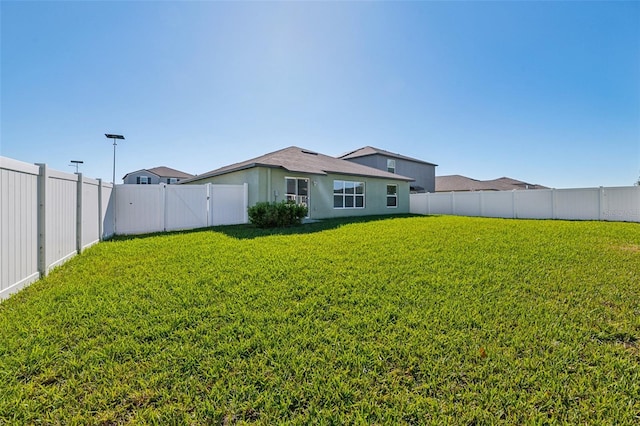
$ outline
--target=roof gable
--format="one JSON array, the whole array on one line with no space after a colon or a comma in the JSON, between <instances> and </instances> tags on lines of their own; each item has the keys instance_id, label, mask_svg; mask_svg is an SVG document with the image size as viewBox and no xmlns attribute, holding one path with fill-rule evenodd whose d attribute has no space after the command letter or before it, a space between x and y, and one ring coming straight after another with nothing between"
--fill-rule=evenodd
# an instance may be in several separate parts
<instances>
[{"instance_id":1,"label":"roof gable","mask_svg":"<svg viewBox=\"0 0 640 426\"><path fill-rule=\"evenodd\" d=\"M326 175L330 173L381 178L406 181L412 181L412 178L399 175L376 169L322 154L294 146L286 148L242 162L226 166L195 177L192 181L198 180L255 167L264 167L281 168L291 172L322 175Z\"/></svg>"},{"instance_id":2,"label":"roof gable","mask_svg":"<svg viewBox=\"0 0 640 426\"><path fill-rule=\"evenodd\" d=\"M377 148L369 146L365 146L365 147L352 151L345 153L338 157L338 158L346 160L363 157L375 155L381 155L387 157L395 158L418 163L430 165L437 166L436 164L410 157Z\"/></svg>"}]
</instances>

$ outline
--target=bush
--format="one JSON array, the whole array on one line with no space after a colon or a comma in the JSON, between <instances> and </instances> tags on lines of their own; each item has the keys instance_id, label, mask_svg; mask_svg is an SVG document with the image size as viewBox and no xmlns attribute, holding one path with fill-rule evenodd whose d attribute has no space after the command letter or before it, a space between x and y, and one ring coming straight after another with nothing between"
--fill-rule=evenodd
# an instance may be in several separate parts
<instances>
[{"instance_id":1,"label":"bush","mask_svg":"<svg viewBox=\"0 0 640 426\"><path fill-rule=\"evenodd\" d=\"M262 202L257 203L248 209L248 213L250 222L255 225L262 228L284 227L302 223L302 219L307 216L308 210L306 206L296 204L291 201L283 201L278 203Z\"/></svg>"}]
</instances>

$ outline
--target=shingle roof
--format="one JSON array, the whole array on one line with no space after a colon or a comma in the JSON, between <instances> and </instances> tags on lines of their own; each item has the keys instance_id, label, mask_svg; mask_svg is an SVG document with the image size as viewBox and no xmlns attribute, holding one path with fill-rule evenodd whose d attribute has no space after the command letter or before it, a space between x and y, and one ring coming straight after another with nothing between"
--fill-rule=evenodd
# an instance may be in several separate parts
<instances>
[{"instance_id":1,"label":"shingle roof","mask_svg":"<svg viewBox=\"0 0 640 426\"><path fill-rule=\"evenodd\" d=\"M497 191L535 189L549 189L543 185L532 184L506 177L502 177L497 179L482 181L460 175L449 175L445 176L436 176L436 192L467 191Z\"/></svg>"},{"instance_id":2,"label":"shingle roof","mask_svg":"<svg viewBox=\"0 0 640 426\"><path fill-rule=\"evenodd\" d=\"M144 171L154 174L159 177L164 178L171 178L188 179L194 177L194 175L190 174L177 170L164 166L161 166L148 169L142 169L135 172L131 172L126 174L123 178L124 180L129 174Z\"/></svg>"},{"instance_id":3,"label":"shingle roof","mask_svg":"<svg viewBox=\"0 0 640 426\"><path fill-rule=\"evenodd\" d=\"M262 167L281 168L291 172L322 175L332 173L368 177L374 177L406 181L414 181L411 178L376 169L340 159L297 147L293 146L270 153L242 162L229 165L197 176L189 180L190 182L254 167Z\"/></svg>"},{"instance_id":4,"label":"shingle roof","mask_svg":"<svg viewBox=\"0 0 640 426\"><path fill-rule=\"evenodd\" d=\"M410 157L377 148L369 146L365 146L365 147L352 151L345 153L338 157L345 160L373 155L383 155L389 157L406 160L419 163L437 166L436 164Z\"/></svg>"}]
</instances>

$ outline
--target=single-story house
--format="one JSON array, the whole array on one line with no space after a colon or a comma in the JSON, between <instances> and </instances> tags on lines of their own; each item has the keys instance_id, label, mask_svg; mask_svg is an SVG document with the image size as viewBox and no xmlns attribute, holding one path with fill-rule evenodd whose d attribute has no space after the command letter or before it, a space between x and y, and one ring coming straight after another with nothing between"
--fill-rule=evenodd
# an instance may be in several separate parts
<instances>
[{"instance_id":1,"label":"single-story house","mask_svg":"<svg viewBox=\"0 0 640 426\"><path fill-rule=\"evenodd\" d=\"M502 177L497 179L483 181L459 175L436 176L436 192L450 192L473 191L503 191L516 190L539 189L548 189L547 187L536 184L532 184L518 180L506 177Z\"/></svg>"},{"instance_id":2,"label":"single-story house","mask_svg":"<svg viewBox=\"0 0 640 426\"><path fill-rule=\"evenodd\" d=\"M242 162L223 167L181 182L181 184L201 184L205 183L224 184L248 184L249 206L262 202L278 202L284 200L290 200L307 206L309 210L308 218L317 219L346 216L409 213L409 183L412 178L365 166L297 147L293 146Z\"/></svg>"},{"instance_id":3,"label":"single-story house","mask_svg":"<svg viewBox=\"0 0 640 426\"><path fill-rule=\"evenodd\" d=\"M162 166L149 169L144 169L128 173L123 178L124 184L160 184L158 183L174 184L183 180L193 178L194 175L167 167Z\"/></svg>"},{"instance_id":4,"label":"single-story house","mask_svg":"<svg viewBox=\"0 0 640 426\"><path fill-rule=\"evenodd\" d=\"M349 152L338 157L342 159L389 172L411 177L414 179L410 184L410 191L414 193L435 192L435 172L436 164L391 152L370 146L368 146Z\"/></svg>"}]
</instances>

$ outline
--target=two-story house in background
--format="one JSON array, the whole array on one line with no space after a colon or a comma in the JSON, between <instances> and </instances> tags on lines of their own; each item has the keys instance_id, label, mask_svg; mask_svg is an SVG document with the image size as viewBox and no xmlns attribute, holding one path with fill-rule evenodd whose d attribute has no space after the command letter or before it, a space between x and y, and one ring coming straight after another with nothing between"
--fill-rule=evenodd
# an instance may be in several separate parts
<instances>
[{"instance_id":1,"label":"two-story house in background","mask_svg":"<svg viewBox=\"0 0 640 426\"><path fill-rule=\"evenodd\" d=\"M414 181L410 182L410 191L414 193L435 192L435 169L437 165L432 163L405 156L369 146L367 146L339 156L338 158L374 168L403 176L413 177Z\"/></svg>"},{"instance_id":2,"label":"two-story house in background","mask_svg":"<svg viewBox=\"0 0 640 426\"><path fill-rule=\"evenodd\" d=\"M123 178L123 184L158 184L160 183L174 184L187 179L193 178L195 175L190 174L167 167L162 166L149 169L144 169L128 173Z\"/></svg>"}]
</instances>

